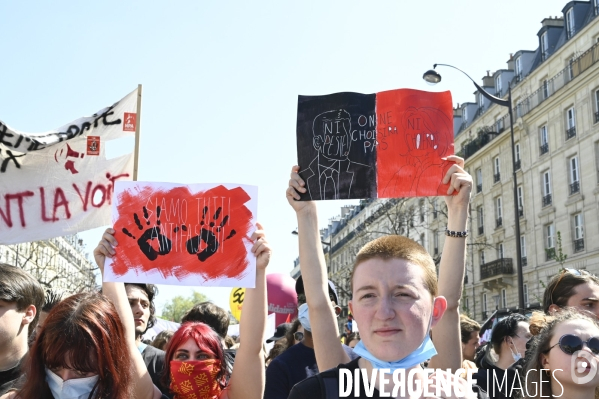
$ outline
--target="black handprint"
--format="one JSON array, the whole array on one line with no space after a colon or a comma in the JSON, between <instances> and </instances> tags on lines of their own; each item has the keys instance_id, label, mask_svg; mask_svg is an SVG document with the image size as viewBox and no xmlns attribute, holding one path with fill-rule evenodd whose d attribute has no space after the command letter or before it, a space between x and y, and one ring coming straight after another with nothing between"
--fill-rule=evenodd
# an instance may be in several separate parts
<instances>
[{"instance_id":1,"label":"black handprint","mask_svg":"<svg viewBox=\"0 0 599 399\"><path fill-rule=\"evenodd\" d=\"M160 218L161 210L160 206L157 206L156 211L156 226L153 227L146 230L137 241L140 250L145 254L148 259L152 261L156 260L159 255L166 255L171 251L172 243L170 239L162 234L160 230ZM139 230L143 230L144 228L138 215L134 212L134 220ZM147 208L143 206L143 215L147 225L150 225L150 220ZM134 239L136 238L126 228L122 228L123 233ZM156 239L158 243L158 250L153 248L151 243Z\"/></svg>"},{"instance_id":2,"label":"black handprint","mask_svg":"<svg viewBox=\"0 0 599 399\"><path fill-rule=\"evenodd\" d=\"M222 210L220 206L213 216L213 220L207 225L205 224L206 216L208 212L208 207L206 206L203 210L203 217L201 222L202 228L200 234L187 240L186 244L186 248L189 254L197 254L198 259L203 262L215 253L216 253L219 247L218 237L214 232L220 232L227 222L228 222L229 216L227 215L223 217L221 222L215 227L217 221L220 217ZM230 234L224 239L226 240L231 238L236 234L236 230L231 230ZM203 240L207 247L200 251L200 245Z\"/></svg>"}]
</instances>

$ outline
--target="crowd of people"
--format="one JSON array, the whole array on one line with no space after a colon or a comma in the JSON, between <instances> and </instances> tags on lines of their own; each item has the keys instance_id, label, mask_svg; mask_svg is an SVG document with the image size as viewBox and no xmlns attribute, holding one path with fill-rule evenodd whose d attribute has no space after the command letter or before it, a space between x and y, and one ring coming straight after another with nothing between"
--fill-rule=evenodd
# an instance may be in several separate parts
<instances>
[{"instance_id":1,"label":"crowd of people","mask_svg":"<svg viewBox=\"0 0 599 399\"><path fill-rule=\"evenodd\" d=\"M341 335L338 329L339 303L335 285L328 280L318 224L316 201L298 201L306 189L297 166L292 169L286 196L297 217L302 277L297 281L298 319L279 325L272 337L265 337L267 316L266 272L272 250L259 223L251 237L256 264L256 288L246 289L238 342L228 336L229 314L209 301L197 304L184 315L178 330L159 333L152 342L143 342L143 334L154 325L156 287L150 284L103 282L101 291L62 295L47 291L26 271L10 265L0 263L0 399L192 398L275 399L358 397L410 397L409 392L425 387L441 397L490 398L599 398L599 278L583 270L563 269L548 283L543 298L543 310L528 315L516 313L495 322L488 342L481 346L480 324L460 313L466 256L467 222L472 182L461 158L455 156L447 157L453 164L441 182L450 186L445 199L448 214L446 238L438 269L428 251L409 238L394 235L382 236L366 244L355 257L350 281L352 298L349 304L352 317ZM94 252L95 261L103 274L105 260L119 251L113 228L107 228ZM408 392L398 391L394 378L398 371L414 377L406 381ZM456 390L436 391L437 381L443 381ZM349 373L357 379L346 390L342 381ZM275 343L267 354L264 342ZM382 378L369 378L378 371Z\"/></svg>"}]
</instances>

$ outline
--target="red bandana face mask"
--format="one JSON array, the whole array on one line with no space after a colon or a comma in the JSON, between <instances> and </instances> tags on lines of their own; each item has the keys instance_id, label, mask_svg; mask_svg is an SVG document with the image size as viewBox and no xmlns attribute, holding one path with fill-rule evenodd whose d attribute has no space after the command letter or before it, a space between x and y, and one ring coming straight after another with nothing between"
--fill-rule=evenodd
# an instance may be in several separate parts
<instances>
[{"instance_id":1,"label":"red bandana face mask","mask_svg":"<svg viewBox=\"0 0 599 399\"><path fill-rule=\"evenodd\" d=\"M177 399L213 399L219 397L222 389L216 378L221 369L221 361L214 359L209 360L195 361L170 361L170 367L171 379L170 390L174 393Z\"/></svg>"}]
</instances>

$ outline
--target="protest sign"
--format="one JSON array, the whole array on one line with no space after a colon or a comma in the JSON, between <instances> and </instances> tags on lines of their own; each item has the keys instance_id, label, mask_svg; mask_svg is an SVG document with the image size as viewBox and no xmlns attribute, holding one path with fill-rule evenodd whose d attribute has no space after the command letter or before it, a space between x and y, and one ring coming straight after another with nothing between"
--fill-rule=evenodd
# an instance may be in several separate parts
<instances>
[{"instance_id":1,"label":"protest sign","mask_svg":"<svg viewBox=\"0 0 599 399\"><path fill-rule=\"evenodd\" d=\"M253 186L225 184L205 184L183 185L170 183L128 182L116 182L113 203L113 224L118 245L115 256L106 263L105 281L114 281L197 286L255 287L255 257L251 252L252 242L250 238L255 229L255 219L257 208L257 187Z\"/></svg>"},{"instance_id":2,"label":"protest sign","mask_svg":"<svg viewBox=\"0 0 599 399\"><path fill-rule=\"evenodd\" d=\"M298 160L300 167L300 175L306 183L307 192L301 195L301 200L315 200L404 197L446 195L449 186L440 184L443 176L452 164L442 159L453 154L453 112L450 92L434 93L408 89L400 89L372 94L351 93L347 92L320 96L298 96L297 139Z\"/></svg>"},{"instance_id":3,"label":"protest sign","mask_svg":"<svg viewBox=\"0 0 599 399\"><path fill-rule=\"evenodd\" d=\"M0 120L0 244L10 244L47 239L58 236L66 235L109 224L113 189L116 181L132 179L134 166L133 145L131 153L114 159L106 159L105 146L106 141L134 135L139 131L139 119L136 115L139 111L140 87L116 103L103 109L89 117L82 117L57 129L43 133L24 133L13 129ZM126 126L125 121L134 115L135 125Z\"/></svg>"}]
</instances>

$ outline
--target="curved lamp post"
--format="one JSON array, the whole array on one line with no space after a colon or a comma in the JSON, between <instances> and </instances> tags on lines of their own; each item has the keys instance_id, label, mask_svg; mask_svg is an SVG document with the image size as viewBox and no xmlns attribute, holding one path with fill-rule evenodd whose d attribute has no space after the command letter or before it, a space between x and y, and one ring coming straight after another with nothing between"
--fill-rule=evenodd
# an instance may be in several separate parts
<instances>
[{"instance_id":1,"label":"curved lamp post","mask_svg":"<svg viewBox=\"0 0 599 399\"><path fill-rule=\"evenodd\" d=\"M479 92L481 94L490 101L501 106L507 107L509 111L512 154L513 178L514 210L515 212L515 229L516 251L516 258L518 281L518 289L519 309L525 309L523 285L523 275L521 253L519 213L517 186L515 147L513 121L513 112L511 90L511 85L508 85L508 95L507 100L494 96L489 93L481 87L466 73L460 69L451 65L445 64L434 64L433 69L424 73L423 78L426 81L433 84L441 82L441 75L435 70L437 66L446 66L458 70L468 77L473 83Z\"/></svg>"}]
</instances>

